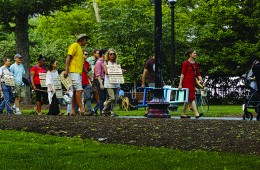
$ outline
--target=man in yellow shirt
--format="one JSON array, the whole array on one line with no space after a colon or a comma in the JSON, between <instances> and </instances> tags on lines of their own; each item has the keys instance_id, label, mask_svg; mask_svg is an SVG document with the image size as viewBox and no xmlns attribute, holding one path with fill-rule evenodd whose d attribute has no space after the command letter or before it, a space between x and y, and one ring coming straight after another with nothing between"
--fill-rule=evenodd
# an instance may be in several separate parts
<instances>
[{"instance_id":1,"label":"man in yellow shirt","mask_svg":"<svg viewBox=\"0 0 260 170\"><path fill-rule=\"evenodd\" d=\"M79 34L78 37L77 42L76 42L72 44L68 47L68 52L66 60L66 68L64 73L65 79L68 75L71 80L72 80L73 84L73 90L72 105L70 115L73 116L75 115L75 107L76 103L77 103L80 109L81 116L88 113L85 113L84 108L82 104L82 94L83 90L82 85L82 75L81 77L82 72L88 73L88 69L87 71L83 66L84 59L83 56L83 51L81 47L86 45L89 38L86 34Z\"/></svg>"}]
</instances>

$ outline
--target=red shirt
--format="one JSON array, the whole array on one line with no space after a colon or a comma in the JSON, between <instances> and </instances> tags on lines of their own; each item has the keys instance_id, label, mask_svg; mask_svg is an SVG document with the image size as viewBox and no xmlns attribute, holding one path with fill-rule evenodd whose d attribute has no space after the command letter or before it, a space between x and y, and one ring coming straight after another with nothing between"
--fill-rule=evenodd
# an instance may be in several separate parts
<instances>
[{"instance_id":1,"label":"red shirt","mask_svg":"<svg viewBox=\"0 0 260 170\"><path fill-rule=\"evenodd\" d=\"M88 74L87 74L84 72L82 72L82 85L88 85L89 83L89 78ZM86 61L85 60L83 65L87 71L88 70L90 69L90 64Z\"/></svg>"},{"instance_id":2,"label":"red shirt","mask_svg":"<svg viewBox=\"0 0 260 170\"><path fill-rule=\"evenodd\" d=\"M34 79L33 77L34 84L40 84L39 72L40 73L47 73L46 69L44 67L40 67L37 65L33 66L32 65L32 69L31 67L30 72L35 72Z\"/></svg>"}]
</instances>

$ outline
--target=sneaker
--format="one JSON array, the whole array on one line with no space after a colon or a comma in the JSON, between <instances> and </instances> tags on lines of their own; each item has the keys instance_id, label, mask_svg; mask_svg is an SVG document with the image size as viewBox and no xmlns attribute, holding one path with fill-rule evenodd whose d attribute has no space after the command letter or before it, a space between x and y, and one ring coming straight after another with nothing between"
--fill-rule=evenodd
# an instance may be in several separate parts
<instances>
[{"instance_id":1,"label":"sneaker","mask_svg":"<svg viewBox=\"0 0 260 170\"><path fill-rule=\"evenodd\" d=\"M16 115L20 115L23 114L19 111L15 111L14 114Z\"/></svg>"},{"instance_id":2,"label":"sneaker","mask_svg":"<svg viewBox=\"0 0 260 170\"><path fill-rule=\"evenodd\" d=\"M37 115L44 115L40 112L38 112Z\"/></svg>"}]
</instances>

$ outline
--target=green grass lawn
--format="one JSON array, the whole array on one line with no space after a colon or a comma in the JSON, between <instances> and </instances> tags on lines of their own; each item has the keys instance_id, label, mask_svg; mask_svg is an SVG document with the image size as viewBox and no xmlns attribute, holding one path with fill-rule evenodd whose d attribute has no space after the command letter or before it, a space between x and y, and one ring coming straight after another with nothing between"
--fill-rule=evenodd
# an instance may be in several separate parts
<instances>
[{"instance_id":1,"label":"green grass lawn","mask_svg":"<svg viewBox=\"0 0 260 170\"><path fill-rule=\"evenodd\" d=\"M240 105L210 105L209 110L208 112L204 114L204 116L211 117L233 116L241 117L242 113L242 106ZM124 111L119 108L117 104L116 111L116 113L120 115L121 116L143 116L145 112L145 108L139 108L138 110ZM182 105L180 105L177 111L170 111L170 114L173 116L180 116L182 111ZM34 112L32 107L32 110L22 110L22 113L27 114L33 114ZM193 116L194 116L194 112L191 111L186 114ZM60 110L64 113L66 113L65 107L62 108L64 109ZM48 110L42 110L43 113L47 114ZM251 113L254 113L255 112L251 109L248 110L253 112ZM93 106L94 108L94 105Z\"/></svg>"},{"instance_id":2,"label":"green grass lawn","mask_svg":"<svg viewBox=\"0 0 260 170\"><path fill-rule=\"evenodd\" d=\"M0 130L0 153L1 157L0 162L0 169L20 169L18 170L29 169L146 169L218 169L242 169L260 169L260 156L254 155L249 155L225 153L198 151L183 151L172 149L161 148L143 147L108 144L104 144L91 140L84 140L77 137L72 138L64 137L60 137L23 132L19 132Z\"/></svg>"}]
</instances>

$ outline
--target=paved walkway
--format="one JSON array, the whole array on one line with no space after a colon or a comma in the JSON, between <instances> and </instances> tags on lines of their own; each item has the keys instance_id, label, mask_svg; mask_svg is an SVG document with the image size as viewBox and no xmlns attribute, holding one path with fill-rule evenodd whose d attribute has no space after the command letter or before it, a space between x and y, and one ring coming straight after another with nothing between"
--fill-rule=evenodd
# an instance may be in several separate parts
<instances>
[{"instance_id":1,"label":"paved walkway","mask_svg":"<svg viewBox=\"0 0 260 170\"><path fill-rule=\"evenodd\" d=\"M242 117L201 117L198 119L196 120L232 120L230 121L237 120L235 121L239 120L243 120L244 121ZM119 116L116 118L145 118L146 120L146 117L142 116ZM171 119L182 119L178 116L172 116ZM195 117L192 117L190 118L195 120ZM254 119L253 117L253 121L256 121L255 117ZM149 119L153 119L155 118L151 118Z\"/></svg>"}]
</instances>

